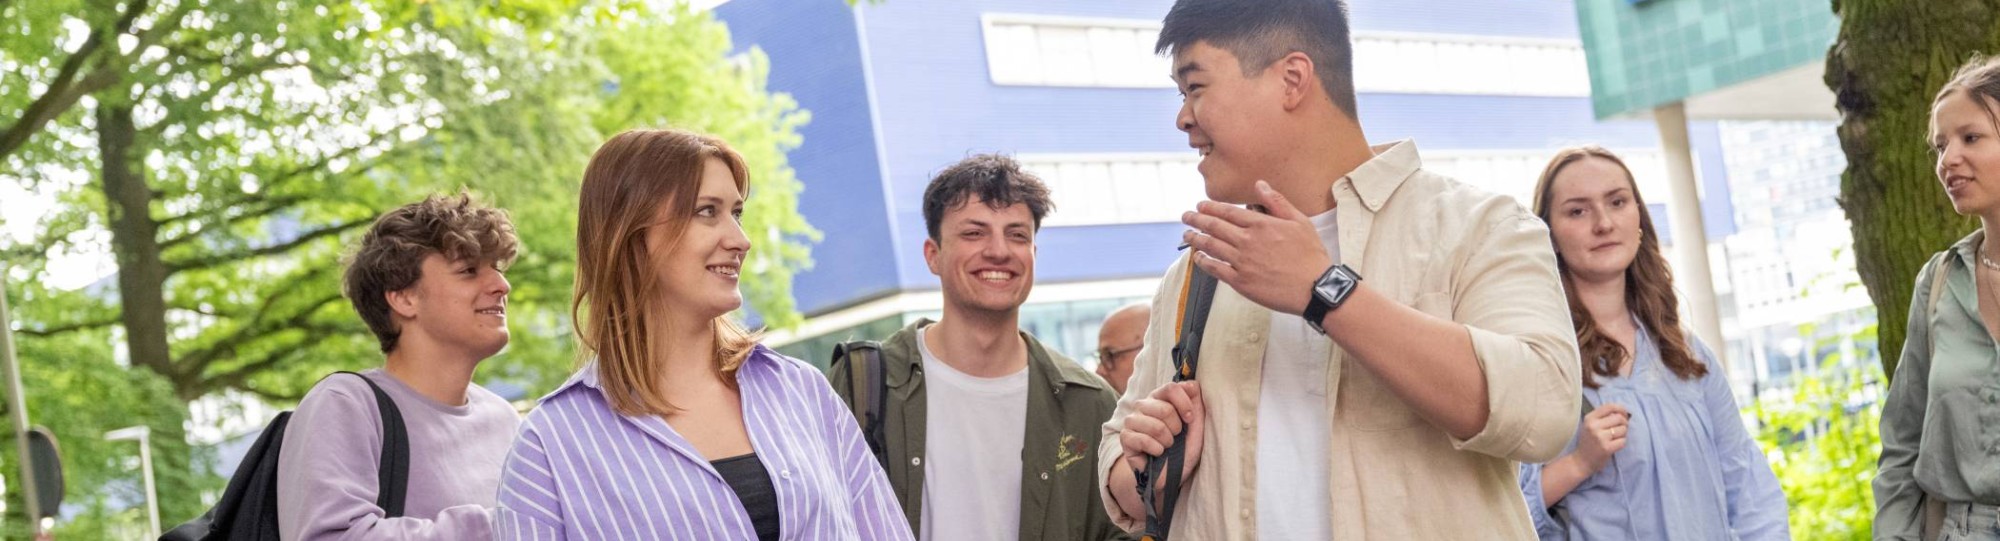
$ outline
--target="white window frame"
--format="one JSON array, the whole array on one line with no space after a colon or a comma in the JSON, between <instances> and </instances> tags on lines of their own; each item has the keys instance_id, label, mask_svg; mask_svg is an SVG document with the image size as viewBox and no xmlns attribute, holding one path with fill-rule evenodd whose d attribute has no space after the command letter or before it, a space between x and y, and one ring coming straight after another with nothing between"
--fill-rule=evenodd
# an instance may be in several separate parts
<instances>
[{"instance_id":1,"label":"white window frame","mask_svg":"<svg viewBox=\"0 0 2000 541\"><path fill-rule=\"evenodd\" d=\"M1135 152L1131 153L1025 153L1014 156L1024 169L1040 177L1050 188L1057 209L1044 220L1043 228L1176 222L1180 213L1192 209L1195 203L1205 198L1205 187L1196 168L1201 158L1192 152ZM1104 167L1104 177L1081 180L1049 167ZM1120 193L1142 193L1137 198Z\"/></svg>"}]
</instances>

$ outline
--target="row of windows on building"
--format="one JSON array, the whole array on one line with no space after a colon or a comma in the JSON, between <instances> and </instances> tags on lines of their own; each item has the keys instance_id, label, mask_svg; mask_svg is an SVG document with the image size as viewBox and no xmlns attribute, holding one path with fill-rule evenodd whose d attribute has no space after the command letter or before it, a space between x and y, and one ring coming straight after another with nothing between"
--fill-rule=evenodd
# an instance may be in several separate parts
<instances>
[{"instance_id":1,"label":"row of windows on building","mask_svg":"<svg viewBox=\"0 0 2000 541\"><path fill-rule=\"evenodd\" d=\"M1354 79L1359 92L1582 97L1590 96L1589 76L1581 43L1573 40L1371 32L1356 32L1353 37ZM982 21L989 77L996 85L1149 88L1171 87L1169 60L1153 51L1161 26L1153 21L1004 14L986 14Z\"/></svg>"}]
</instances>

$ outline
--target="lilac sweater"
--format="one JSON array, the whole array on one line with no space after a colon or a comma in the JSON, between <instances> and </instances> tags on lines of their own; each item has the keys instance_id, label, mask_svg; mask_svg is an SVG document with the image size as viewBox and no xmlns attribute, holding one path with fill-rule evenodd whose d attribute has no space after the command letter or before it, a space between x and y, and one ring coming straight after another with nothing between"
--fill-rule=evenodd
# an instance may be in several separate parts
<instances>
[{"instance_id":1,"label":"lilac sweater","mask_svg":"<svg viewBox=\"0 0 2000 541\"><path fill-rule=\"evenodd\" d=\"M521 419L507 401L476 384L468 386L466 405L448 406L431 400L379 369L363 372L390 396L401 411L410 441L411 458L404 517L387 518L375 503L382 438L380 418L374 396L366 384L351 375L337 374L322 381L307 394L293 414L281 449L278 488L279 522L284 540L482 540L491 538L491 509L495 504L502 466Z\"/></svg>"}]
</instances>

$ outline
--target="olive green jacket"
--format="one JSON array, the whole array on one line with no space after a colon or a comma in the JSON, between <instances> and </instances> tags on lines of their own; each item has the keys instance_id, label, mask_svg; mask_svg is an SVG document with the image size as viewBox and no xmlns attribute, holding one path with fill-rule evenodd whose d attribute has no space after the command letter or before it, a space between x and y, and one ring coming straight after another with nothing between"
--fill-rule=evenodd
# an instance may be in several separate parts
<instances>
[{"instance_id":1,"label":"olive green jacket","mask_svg":"<svg viewBox=\"0 0 2000 541\"><path fill-rule=\"evenodd\" d=\"M1029 355L1029 388L1023 444L1019 532L1021 540L1084 540L1125 539L1125 533L1112 523L1098 496L1095 457L1102 426L1115 407L1116 397L1102 379L1023 332ZM927 411L922 358L917 343L917 330L934 322L924 318L889 336L880 346L888 391L884 419L888 478L914 532L921 532ZM830 384L845 401L853 391L850 371L838 358L829 371Z\"/></svg>"}]
</instances>

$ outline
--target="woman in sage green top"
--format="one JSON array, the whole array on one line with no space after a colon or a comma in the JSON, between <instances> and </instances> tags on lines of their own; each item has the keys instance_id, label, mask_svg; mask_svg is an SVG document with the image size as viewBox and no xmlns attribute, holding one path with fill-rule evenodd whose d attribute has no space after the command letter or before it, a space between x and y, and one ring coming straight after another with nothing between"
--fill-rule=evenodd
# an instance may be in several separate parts
<instances>
[{"instance_id":1,"label":"woman in sage green top","mask_svg":"<svg viewBox=\"0 0 2000 541\"><path fill-rule=\"evenodd\" d=\"M1983 227L1931 259L1918 276L1909 315L1908 334L1885 404L1880 429L1883 445L1873 489L1878 505L1874 534L1876 540L1959 539L2000 540L2000 438L2000 350L1994 338L2000 326L2000 243L1987 242L1989 230L2000 224L2000 126L1994 121L2000 109L2000 59L1976 58L1959 69L1934 100L1929 136L1936 159L1936 173L1957 214L1979 216Z\"/></svg>"}]
</instances>

